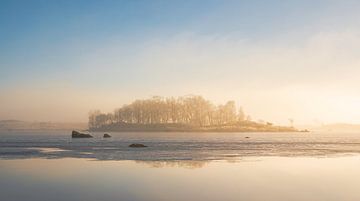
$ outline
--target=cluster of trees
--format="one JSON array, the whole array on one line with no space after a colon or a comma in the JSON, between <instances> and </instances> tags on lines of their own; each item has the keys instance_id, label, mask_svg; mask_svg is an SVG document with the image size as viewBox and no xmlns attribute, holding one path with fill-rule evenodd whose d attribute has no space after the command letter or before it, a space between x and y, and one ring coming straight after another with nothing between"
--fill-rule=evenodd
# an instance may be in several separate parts
<instances>
[{"instance_id":1,"label":"cluster of trees","mask_svg":"<svg viewBox=\"0 0 360 201\"><path fill-rule=\"evenodd\" d=\"M137 100L116 110L112 113L105 114L100 112L99 110L89 112L89 128L100 128L107 125L126 123L124 124L166 124L170 123L175 124L181 124L201 127L221 125L242 121L249 120L249 116L246 117L244 112L241 107L238 111L234 101L229 101L225 104L221 105L214 105L209 101L200 96L187 96L175 98L166 98L155 96L150 99L141 100Z\"/></svg>"}]
</instances>

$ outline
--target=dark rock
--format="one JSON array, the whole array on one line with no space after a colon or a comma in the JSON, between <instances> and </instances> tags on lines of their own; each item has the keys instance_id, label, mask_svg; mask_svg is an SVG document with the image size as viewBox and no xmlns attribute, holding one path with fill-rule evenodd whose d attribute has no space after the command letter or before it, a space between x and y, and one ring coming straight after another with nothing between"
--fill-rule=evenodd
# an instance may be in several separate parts
<instances>
[{"instance_id":1,"label":"dark rock","mask_svg":"<svg viewBox=\"0 0 360 201\"><path fill-rule=\"evenodd\" d=\"M92 138L94 137L89 134L79 133L81 132L76 131L72 131L72 138Z\"/></svg>"},{"instance_id":2,"label":"dark rock","mask_svg":"<svg viewBox=\"0 0 360 201\"><path fill-rule=\"evenodd\" d=\"M103 135L103 138L111 138L111 135L110 135L106 133Z\"/></svg>"},{"instance_id":3,"label":"dark rock","mask_svg":"<svg viewBox=\"0 0 360 201\"><path fill-rule=\"evenodd\" d=\"M130 145L129 146L129 147L138 148L139 148L148 147L142 144L132 144Z\"/></svg>"}]
</instances>

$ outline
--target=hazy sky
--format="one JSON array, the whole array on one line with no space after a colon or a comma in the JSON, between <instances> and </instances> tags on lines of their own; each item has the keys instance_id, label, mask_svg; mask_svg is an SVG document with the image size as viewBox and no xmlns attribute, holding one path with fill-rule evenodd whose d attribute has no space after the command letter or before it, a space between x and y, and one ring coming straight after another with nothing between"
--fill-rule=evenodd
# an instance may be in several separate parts
<instances>
[{"instance_id":1,"label":"hazy sky","mask_svg":"<svg viewBox=\"0 0 360 201\"><path fill-rule=\"evenodd\" d=\"M0 0L0 119L15 119L45 121L87 121L87 112L92 109L100 109L106 112L138 98L147 98L153 95L170 96L180 96L190 94L198 94L217 103L233 100L255 119L262 119L288 125L288 119L292 118L299 124L343 122L360 123L360 1L318 0L256 1L210 1L149 1L145 0L113 1L46 0L38 1Z\"/></svg>"}]
</instances>

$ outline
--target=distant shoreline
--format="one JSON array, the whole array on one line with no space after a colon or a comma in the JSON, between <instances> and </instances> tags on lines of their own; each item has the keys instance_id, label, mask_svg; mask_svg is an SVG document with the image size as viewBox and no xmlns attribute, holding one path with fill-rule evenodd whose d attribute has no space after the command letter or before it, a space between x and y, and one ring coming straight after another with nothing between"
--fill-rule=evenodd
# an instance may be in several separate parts
<instances>
[{"instance_id":1,"label":"distant shoreline","mask_svg":"<svg viewBox=\"0 0 360 201\"><path fill-rule=\"evenodd\" d=\"M81 122L31 122L16 120L0 120L0 131L3 132L11 132L32 131L67 131L72 130L74 129L83 130L88 128L87 123Z\"/></svg>"},{"instance_id":2,"label":"distant shoreline","mask_svg":"<svg viewBox=\"0 0 360 201\"><path fill-rule=\"evenodd\" d=\"M210 126L198 127L189 125L177 124L124 124L126 123L118 124L112 124L104 126L97 128L89 128L88 131L93 132L305 132L292 127L279 126L275 126L266 124L262 124L251 122L247 122L243 124L230 124L218 126Z\"/></svg>"},{"instance_id":3,"label":"distant shoreline","mask_svg":"<svg viewBox=\"0 0 360 201\"><path fill-rule=\"evenodd\" d=\"M251 121L244 121L219 125L205 126L193 125L189 124L169 123L146 124L134 123L126 123L122 122L109 124L96 127L90 127L85 123L66 123L44 122L35 122L13 121L0 121L0 132L13 132L36 131L69 131L74 130L94 132L200 132L264 132L304 132L304 130L300 130L293 127L281 126L277 126L270 123L259 123Z\"/></svg>"},{"instance_id":4,"label":"distant shoreline","mask_svg":"<svg viewBox=\"0 0 360 201\"><path fill-rule=\"evenodd\" d=\"M291 130L86 130L84 131L95 132L135 132L133 133L140 132L147 132L151 133L152 132L158 132L171 133L171 132L178 133L176 132L183 133L207 133L205 132L212 133L284 133L288 132L301 133L308 132L310 131Z\"/></svg>"}]
</instances>

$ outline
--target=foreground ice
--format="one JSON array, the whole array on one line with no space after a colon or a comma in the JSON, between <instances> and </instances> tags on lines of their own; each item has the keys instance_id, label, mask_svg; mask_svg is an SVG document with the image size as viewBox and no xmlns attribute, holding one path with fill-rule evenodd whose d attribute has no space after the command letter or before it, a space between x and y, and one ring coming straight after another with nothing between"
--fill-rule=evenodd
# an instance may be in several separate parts
<instances>
[{"instance_id":1,"label":"foreground ice","mask_svg":"<svg viewBox=\"0 0 360 201\"><path fill-rule=\"evenodd\" d=\"M320 156L318 157L340 154L360 153L360 134L354 133L350 134L342 133L110 133L114 137L107 139L102 139L102 133L94 133L95 138L89 139L71 139L69 132L27 132L9 133L0 133L0 158L5 159L30 158L91 158L101 160L132 160L155 161L182 160L191 160L200 161L224 159L229 160L241 157L254 156ZM128 147L131 143L140 143L149 146L141 149Z\"/></svg>"}]
</instances>

